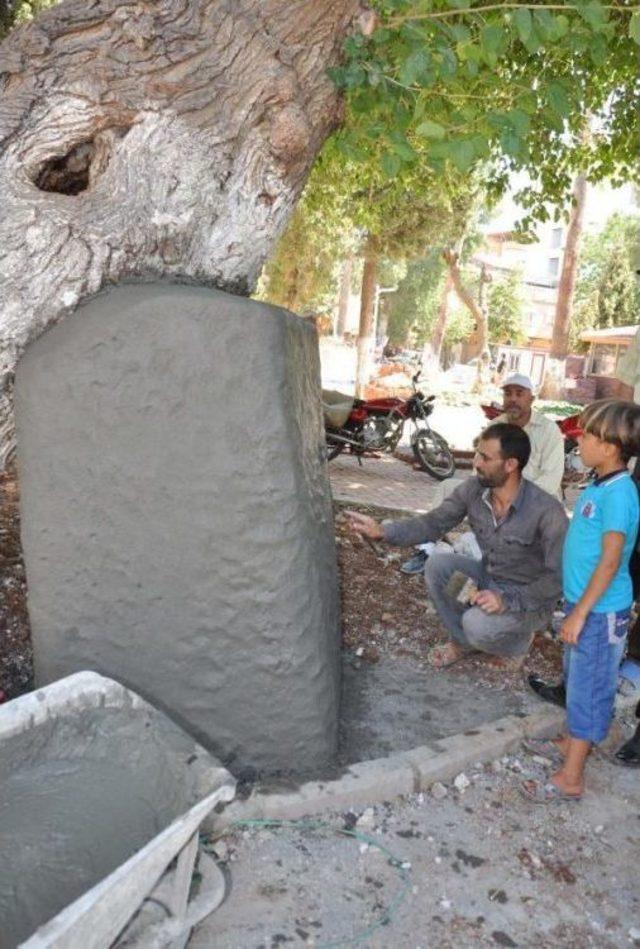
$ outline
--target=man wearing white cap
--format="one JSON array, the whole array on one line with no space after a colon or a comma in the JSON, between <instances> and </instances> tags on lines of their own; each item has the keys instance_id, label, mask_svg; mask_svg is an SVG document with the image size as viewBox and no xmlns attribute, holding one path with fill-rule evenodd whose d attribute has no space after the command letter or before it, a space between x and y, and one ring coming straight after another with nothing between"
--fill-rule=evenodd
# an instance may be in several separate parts
<instances>
[{"instance_id":1,"label":"man wearing white cap","mask_svg":"<svg viewBox=\"0 0 640 949\"><path fill-rule=\"evenodd\" d=\"M504 413L494 421L499 422L508 422L522 427L529 437L531 445L531 457L522 475L542 489L556 497L561 497L561 482L564 471L564 440L556 423L532 409L534 395L532 381L527 375L520 373L511 373L502 384Z\"/></svg>"},{"instance_id":2,"label":"man wearing white cap","mask_svg":"<svg viewBox=\"0 0 640 949\"><path fill-rule=\"evenodd\" d=\"M523 476L554 497L561 499L561 483L564 471L564 445L563 438L556 423L532 409L534 395L532 381L527 375L520 373L511 373L502 384L504 412L493 421L519 425L527 433L531 446L530 459L523 472ZM401 571L407 574L422 574L426 563L427 555L422 549L409 560L402 564ZM434 500L435 508L459 485L458 481L446 481L441 484Z\"/></svg>"}]
</instances>

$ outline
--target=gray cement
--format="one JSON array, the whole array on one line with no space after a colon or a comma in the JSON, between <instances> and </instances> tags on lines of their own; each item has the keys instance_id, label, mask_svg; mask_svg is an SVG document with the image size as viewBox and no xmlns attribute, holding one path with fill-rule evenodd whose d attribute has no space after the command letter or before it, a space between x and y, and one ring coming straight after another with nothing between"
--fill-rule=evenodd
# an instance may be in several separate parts
<instances>
[{"instance_id":1,"label":"gray cement","mask_svg":"<svg viewBox=\"0 0 640 949\"><path fill-rule=\"evenodd\" d=\"M472 730L485 723L522 712L531 706L532 701L527 694L480 686L473 674L458 673L453 681L449 675L420 667L410 660L383 658L375 665L359 661L354 655L346 654L344 663L340 734L339 761L344 764L381 758L394 753L436 742L449 736Z\"/></svg>"},{"instance_id":2,"label":"gray cement","mask_svg":"<svg viewBox=\"0 0 640 949\"><path fill-rule=\"evenodd\" d=\"M211 769L216 763L183 732L156 710L125 706L121 708L85 708L53 718L0 742L0 948L11 949L111 872L219 784L221 769Z\"/></svg>"},{"instance_id":3,"label":"gray cement","mask_svg":"<svg viewBox=\"0 0 640 949\"><path fill-rule=\"evenodd\" d=\"M129 686L169 714L237 772L242 765L301 772L331 761L337 742L339 672L337 578L329 487L324 463L316 332L312 326L284 311L211 290L162 284L121 287L97 296L31 346L17 368L16 395L22 526L37 680L40 685L80 669L94 669Z\"/></svg>"}]
</instances>

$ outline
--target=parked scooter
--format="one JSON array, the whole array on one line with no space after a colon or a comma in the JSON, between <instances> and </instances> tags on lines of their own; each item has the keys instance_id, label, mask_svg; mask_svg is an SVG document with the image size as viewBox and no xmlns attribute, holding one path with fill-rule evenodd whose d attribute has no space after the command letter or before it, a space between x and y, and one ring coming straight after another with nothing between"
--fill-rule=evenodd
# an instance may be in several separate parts
<instances>
[{"instance_id":1,"label":"parked scooter","mask_svg":"<svg viewBox=\"0 0 640 949\"><path fill-rule=\"evenodd\" d=\"M330 461L347 448L361 460L365 453L394 452L403 434L405 422L412 421L416 428L411 437L411 444L415 458L421 467L436 479L443 480L452 476L455 469L453 453L445 439L431 428L427 417L432 413L435 396L425 396L417 388L420 371L412 377L414 394L407 400L391 397L367 400L355 399L345 394L329 390L323 390L323 404L328 461Z\"/></svg>"}]
</instances>

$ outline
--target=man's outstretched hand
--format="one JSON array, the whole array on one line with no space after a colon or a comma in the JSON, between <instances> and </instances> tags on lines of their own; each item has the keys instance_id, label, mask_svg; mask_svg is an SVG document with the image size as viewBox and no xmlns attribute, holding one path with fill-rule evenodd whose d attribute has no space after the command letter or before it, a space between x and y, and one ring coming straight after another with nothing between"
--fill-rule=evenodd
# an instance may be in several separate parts
<instances>
[{"instance_id":1,"label":"man's outstretched hand","mask_svg":"<svg viewBox=\"0 0 640 949\"><path fill-rule=\"evenodd\" d=\"M355 511L346 510L344 513L348 521L349 526L354 532L374 540L382 539L384 535L381 525L373 518Z\"/></svg>"}]
</instances>

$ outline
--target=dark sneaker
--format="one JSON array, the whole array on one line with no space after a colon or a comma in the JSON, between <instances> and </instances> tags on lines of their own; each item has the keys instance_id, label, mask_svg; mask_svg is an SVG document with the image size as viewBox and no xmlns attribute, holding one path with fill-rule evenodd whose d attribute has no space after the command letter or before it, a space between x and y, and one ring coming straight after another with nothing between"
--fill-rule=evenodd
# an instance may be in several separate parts
<instances>
[{"instance_id":1,"label":"dark sneaker","mask_svg":"<svg viewBox=\"0 0 640 949\"><path fill-rule=\"evenodd\" d=\"M420 551L411 558L400 566L400 571L408 575L420 574L424 571L425 563L426 565L427 556L424 551Z\"/></svg>"},{"instance_id":2,"label":"dark sneaker","mask_svg":"<svg viewBox=\"0 0 640 949\"><path fill-rule=\"evenodd\" d=\"M543 700L564 708L566 705L566 694L564 681L557 685L553 685L546 682L536 674L531 674L528 678L528 682L533 691L540 696Z\"/></svg>"},{"instance_id":3,"label":"dark sneaker","mask_svg":"<svg viewBox=\"0 0 640 949\"><path fill-rule=\"evenodd\" d=\"M640 766L640 726L638 726L634 736L621 747L615 754L616 760L628 766Z\"/></svg>"}]
</instances>

